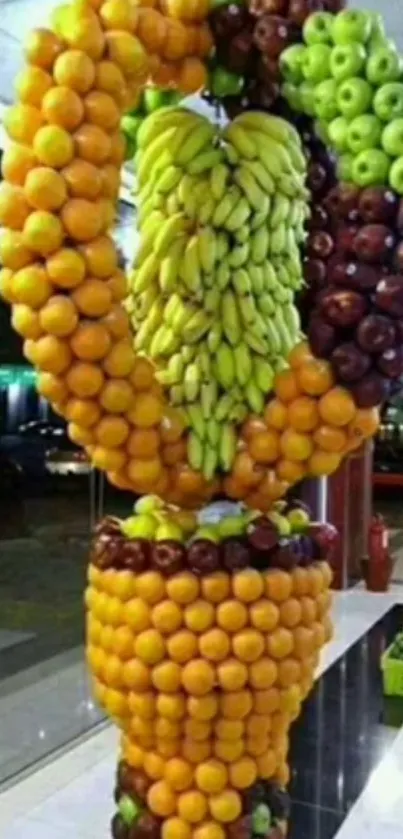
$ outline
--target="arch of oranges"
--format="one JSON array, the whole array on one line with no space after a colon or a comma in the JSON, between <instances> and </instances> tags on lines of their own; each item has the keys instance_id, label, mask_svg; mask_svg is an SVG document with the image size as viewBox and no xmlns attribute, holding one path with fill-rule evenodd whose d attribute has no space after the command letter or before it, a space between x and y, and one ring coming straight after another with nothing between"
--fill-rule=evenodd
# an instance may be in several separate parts
<instances>
[{"instance_id":1,"label":"arch of oranges","mask_svg":"<svg viewBox=\"0 0 403 839\"><path fill-rule=\"evenodd\" d=\"M138 5L128 0L77 0L70 6L63 6L54 13L52 29L33 30L26 45L26 65L16 80L17 102L6 114L5 127L12 142L3 156L3 182L0 189L1 260L0 291L12 307L12 325L24 339L24 355L38 369L38 390L67 421L70 438L85 449L94 467L105 471L112 484L139 494L152 492L178 505L195 507L220 491L264 511L305 475L331 474L344 456L377 430L379 411L359 411L347 391L334 386L329 365L314 358L304 343L290 353L290 369L276 376L275 393L262 417L250 417L240 430L238 451L230 474L208 482L188 465L186 458L186 426L182 413L170 406L148 360L135 355L124 301L127 295L126 278L119 268L116 248L108 231L113 225L125 148L119 125L122 114L135 103L146 80L192 93L205 87L207 76L203 59L211 53L212 41L206 19L209 9L208 0L158 0L145 0Z\"/></svg>"}]
</instances>

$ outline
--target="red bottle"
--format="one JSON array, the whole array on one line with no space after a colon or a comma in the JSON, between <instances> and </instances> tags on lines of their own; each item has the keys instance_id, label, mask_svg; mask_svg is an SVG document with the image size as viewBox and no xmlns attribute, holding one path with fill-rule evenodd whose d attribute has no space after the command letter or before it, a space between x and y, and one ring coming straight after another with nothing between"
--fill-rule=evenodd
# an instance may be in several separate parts
<instances>
[{"instance_id":1,"label":"red bottle","mask_svg":"<svg viewBox=\"0 0 403 839\"><path fill-rule=\"evenodd\" d=\"M368 554L369 558L366 578L367 588L371 591L382 592L387 591L390 579L392 567L391 558L389 552L389 535L387 527L382 516L376 513L372 518L369 530L368 545Z\"/></svg>"}]
</instances>

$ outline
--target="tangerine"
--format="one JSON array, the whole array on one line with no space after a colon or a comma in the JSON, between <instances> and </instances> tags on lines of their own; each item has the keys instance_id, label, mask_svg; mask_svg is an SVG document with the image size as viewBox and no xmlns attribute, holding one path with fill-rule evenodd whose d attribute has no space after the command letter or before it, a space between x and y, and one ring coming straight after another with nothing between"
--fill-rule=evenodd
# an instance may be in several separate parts
<instances>
[{"instance_id":1,"label":"tangerine","mask_svg":"<svg viewBox=\"0 0 403 839\"><path fill-rule=\"evenodd\" d=\"M98 366L94 364L80 362L76 362L71 365L66 377L66 383L70 391L76 396L80 398L90 398L95 396L101 389L103 384L104 378L102 373Z\"/></svg>"},{"instance_id":2,"label":"tangerine","mask_svg":"<svg viewBox=\"0 0 403 839\"><path fill-rule=\"evenodd\" d=\"M71 338L71 348L74 353L80 360L87 361L96 361L101 359L106 356L111 346L111 339L108 330L102 324L85 320L80 322L76 330Z\"/></svg>"},{"instance_id":3,"label":"tangerine","mask_svg":"<svg viewBox=\"0 0 403 839\"><path fill-rule=\"evenodd\" d=\"M0 186L0 226L17 231L22 230L30 213L30 208L25 197L23 190L19 187L3 182ZM24 238L21 240L25 246Z\"/></svg>"},{"instance_id":4,"label":"tangerine","mask_svg":"<svg viewBox=\"0 0 403 839\"><path fill-rule=\"evenodd\" d=\"M38 66L46 70L51 70L56 59L63 50L63 43L52 31L44 28L38 28L31 31L28 36L25 46L25 55L30 64Z\"/></svg>"},{"instance_id":5,"label":"tangerine","mask_svg":"<svg viewBox=\"0 0 403 839\"><path fill-rule=\"evenodd\" d=\"M161 421L163 414L163 405L161 400L156 396L151 393L141 393L136 396L134 405L130 412L129 417L130 421L137 426L144 429L157 425Z\"/></svg>"},{"instance_id":6,"label":"tangerine","mask_svg":"<svg viewBox=\"0 0 403 839\"><path fill-rule=\"evenodd\" d=\"M257 689L264 690L270 688L276 682L277 672L277 665L268 657L263 656L256 661L250 664L249 669L249 685Z\"/></svg>"},{"instance_id":7,"label":"tangerine","mask_svg":"<svg viewBox=\"0 0 403 839\"><path fill-rule=\"evenodd\" d=\"M74 135L74 141L78 157L97 166L105 163L111 152L111 142L109 137L105 130L94 124L90 123L83 123L77 130Z\"/></svg>"},{"instance_id":8,"label":"tangerine","mask_svg":"<svg viewBox=\"0 0 403 839\"><path fill-rule=\"evenodd\" d=\"M15 304L12 309L12 313L11 322L14 329L22 336L27 339L37 340L42 334L42 330L38 312L23 304Z\"/></svg>"},{"instance_id":9,"label":"tangerine","mask_svg":"<svg viewBox=\"0 0 403 839\"><path fill-rule=\"evenodd\" d=\"M207 722L211 720L216 716L218 709L218 699L215 693L213 692L202 697L189 697L187 704L187 710L189 715L196 720L203 722Z\"/></svg>"},{"instance_id":10,"label":"tangerine","mask_svg":"<svg viewBox=\"0 0 403 839\"><path fill-rule=\"evenodd\" d=\"M209 806L210 812L213 818L220 823L229 823L235 821L240 815L242 811L242 801L240 796L235 790L226 789L217 795L213 796L209 799Z\"/></svg>"},{"instance_id":11,"label":"tangerine","mask_svg":"<svg viewBox=\"0 0 403 839\"><path fill-rule=\"evenodd\" d=\"M164 819L172 815L176 809L176 799L173 791L166 781L161 780L153 784L148 791L147 798L147 804L151 812Z\"/></svg>"},{"instance_id":12,"label":"tangerine","mask_svg":"<svg viewBox=\"0 0 403 839\"><path fill-rule=\"evenodd\" d=\"M70 132L77 128L84 118L84 108L82 100L78 94L73 90L66 86L54 86L47 91L42 102L42 112L46 120L50 124L57 125Z\"/></svg>"},{"instance_id":13,"label":"tangerine","mask_svg":"<svg viewBox=\"0 0 403 839\"><path fill-rule=\"evenodd\" d=\"M37 108L27 104L16 104L8 108L4 116L4 126L10 138L18 143L29 146L32 144L37 134L43 125L43 118L41 112Z\"/></svg>"},{"instance_id":14,"label":"tangerine","mask_svg":"<svg viewBox=\"0 0 403 839\"><path fill-rule=\"evenodd\" d=\"M328 476L334 473L340 466L342 455L338 453L327 452L321 449L315 449L308 461L307 466L309 474L313 477L319 477Z\"/></svg>"},{"instance_id":15,"label":"tangerine","mask_svg":"<svg viewBox=\"0 0 403 839\"><path fill-rule=\"evenodd\" d=\"M167 642L167 648L170 658L174 661L180 664L185 664L193 659L197 654L197 640L194 634L188 630L182 629L170 636Z\"/></svg>"},{"instance_id":16,"label":"tangerine","mask_svg":"<svg viewBox=\"0 0 403 839\"><path fill-rule=\"evenodd\" d=\"M298 385L298 381L295 373L291 370L285 370L276 374L274 385L274 390L276 395L281 402L286 403L291 402L300 395L300 389Z\"/></svg>"},{"instance_id":17,"label":"tangerine","mask_svg":"<svg viewBox=\"0 0 403 839\"><path fill-rule=\"evenodd\" d=\"M220 687L225 691L238 691L245 687L248 679L248 672L245 664L235 658L228 658L219 665L217 669L217 676Z\"/></svg>"},{"instance_id":18,"label":"tangerine","mask_svg":"<svg viewBox=\"0 0 403 839\"><path fill-rule=\"evenodd\" d=\"M280 449L285 458L291 461L305 461L310 457L313 451L313 445L311 437L309 435L298 432L288 427L282 434L280 438Z\"/></svg>"},{"instance_id":19,"label":"tangerine","mask_svg":"<svg viewBox=\"0 0 403 839\"><path fill-rule=\"evenodd\" d=\"M347 425L353 421L357 410L354 400L350 393L343 387L338 386L330 389L319 401L319 412L322 419L326 424L333 426L342 427Z\"/></svg>"},{"instance_id":20,"label":"tangerine","mask_svg":"<svg viewBox=\"0 0 403 839\"><path fill-rule=\"evenodd\" d=\"M29 172L33 169L36 164L36 159L32 149L26 146L13 143L4 151L1 163L1 168L4 179L10 183L19 186L23 186Z\"/></svg>"},{"instance_id":21,"label":"tangerine","mask_svg":"<svg viewBox=\"0 0 403 839\"><path fill-rule=\"evenodd\" d=\"M201 822L207 814L207 800L204 794L198 790L189 790L179 794L177 801L177 810L180 817L188 824L193 824Z\"/></svg>"},{"instance_id":22,"label":"tangerine","mask_svg":"<svg viewBox=\"0 0 403 839\"><path fill-rule=\"evenodd\" d=\"M29 250L39 254L45 258L59 249L63 241L63 228L61 223L59 217L49 212L41 210L36 210L29 215L24 225L22 238L25 245Z\"/></svg>"},{"instance_id":23,"label":"tangerine","mask_svg":"<svg viewBox=\"0 0 403 839\"><path fill-rule=\"evenodd\" d=\"M202 763L196 768L195 775L195 779L197 786L200 790L208 795L214 795L220 793L226 786L228 779L228 771L224 764L215 759L211 759Z\"/></svg>"},{"instance_id":24,"label":"tangerine","mask_svg":"<svg viewBox=\"0 0 403 839\"><path fill-rule=\"evenodd\" d=\"M57 125L46 125L38 129L33 140L33 146L34 152L39 162L52 169L61 169L66 166L72 160L74 153L74 145L71 135L63 128Z\"/></svg>"},{"instance_id":25,"label":"tangerine","mask_svg":"<svg viewBox=\"0 0 403 839\"><path fill-rule=\"evenodd\" d=\"M290 402L288 409L288 423L294 430L302 432L309 432L314 430L317 426L319 422L319 414L316 399L308 396L301 396Z\"/></svg>"},{"instance_id":26,"label":"tangerine","mask_svg":"<svg viewBox=\"0 0 403 839\"><path fill-rule=\"evenodd\" d=\"M102 185L102 179L98 168L93 164L79 158L75 158L61 171L64 177L71 197L86 199L90 201L97 199L101 193Z\"/></svg>"},{"instance_id":27,"label":"tangerine","mask_svg":"<svg viewBox=\"0 0 403 839\"><path fill-rule=\"evenodd\" d=\"M328 362L321 359L312 358L300 366L296 372L299 388L305 393L311 396L320 396L324 394L332 388L334 381L331 366Z\"/></svg>"},{"instance_id":28,"label":"tangerine","mask_svg":"<svg viewBox=\"0 0 403 839\"><path fill-rule=\"evenodd\" d=\"M306 465L301 462L292 461L285 458L280 458L276 464L276 474L280 481L285 482L291 485L298 483L306 476Z\"/></svg>"},{"instance_id":29,"label":"tangerine","mask_svg":"<svg viewBox=\"0 0 403 839\"><path fill-rule=\"evenodd\" d=\"M127 450L132 457L147 460L156 456L159 450L159 437L157 431L154 429L144 429L146 430L135 429L130 435L127 446Z\"/></svg>"},{"instance_id":30,"label":"tangerine","mask_svg":"<svg viewBox=\"0 0 403 839\"><path fill-rule=\"evenodd\" d=\"M294 648L294 637L290 630L283 627L277 627L273 632L268 635L267 642L267 648L269 655L276 659L281 659L285 658L291 654Z\"/></svg>"},{"instance_id":31,"label":"tangerine","mask_svg":"<svg viewBox=\"0 0 403 839\"><path fill-rule=\"evenodd\" d=\"M15 302L24 304L33 309L40 309L47 301L51 297L52 289L47 273L39 263L35 263L24 268L16 272L12 279L12 294Z\"/></svg>"},{"instance_id":32,"label":"tangerine","mask_svg":"<svg viewBox=\"0 0 403 839\"><path fill-rule=\"evenodd\" d=\"M227 634L221 629L216 626L200 636L199 643L199 649L202 656L210 661L217 662L222 661L228 655L230 648L230 642Z\"/></svg>"},{"instance_id":33,"label":"tangerine","mask_svg":"<svg viewBox=\"0 0 403 839\"><path fill-rule=\"evenodd\" d=\"M46 335L39 338L34 344L33 353L34 362L41 370L58 375L66 371L70 365L72 358L70 349L67 342L52 335Z\"/></svg>"},{"instance_id":34,"label":"tangerine","mask_svg":"<svg viewBox=\"0 0 403 839\"><path fill-rule=\"evenodd\" d=\"M269 428L273 428L281 432L285 428L287 421L287 409L284 402L276 398L272 398L267 405L264 412L264 422Z\"/></svg>"},{"instance_id":35,"label":"tangerine","mask_svg":"<svg viewBox=\"0 0 403 839\"><path fill-rule=\"evenodd\" d=\"M79 198L73 198L66 202L61 211L61 218L67 233L70 237L78 242L85 242L95 238L101 233L104 227L104 213L100 202L94 202Z\"/></svg>"},{"instance_id":36,"label":"tangerine","mask_svg":"<svg viewBox=\"0 0 403 839\"><path fill-rule=\"evenodd\" d=\"M340 453L344 450L348 440L346 432L340 428L336 428L331 425L320 425L316 430L313 436L313 440L318 447L326 452L335 453Z\"/></svg>"},{"instance_id":37,"label":"tangerine","mask_svg":"<svg viewBox=\"0 0 403 839\"><path fill-rule=\"evenodd\" d=\"M90 57L80 50L71 49L65 51L57 57L54 67L54 78L58 85L66 87L80 94L84 94L88 92L93 85L95 80L95 67L93 62Z\"/></svg>"},{"instance_id":38,"label":"tangerine","mask_svg":"<svg viewBox=\"0 0 403 839\"><path fill-rule=\"evenodd\" d=\"M244 627L248 621L248 611L246 607L243 603L234 599L232 600L228 600L220 604L217 609L217 622L220 627L227 632L233 633L238 631ZM211 609L211 615L215 614L214 613L212 606L206 603L205 605Z\"/></svg>"},{"instance_id":39,"label":"tangerine","mask_svg":"<svg viewBox=\"0 0 403 839\"><path fill-rule=\"evenodd\" d=\"M66 337L74 331L78 323L78 316L76 308L73 301L62 295L54 295L48 299L46 303L41 309L39 317L40 325L45 332L58 337Z\"/></svg>"},{"instance_id":40,"label":"tangerine","mask_svg":"<svg viewBox=\"0 0 403 839\"><path fill-rule=\"evenodd\" d=\"M85 263L81 256L72 248L63 248L50 255L47 260L46 265L47 273L54 284L62 288L68 289L73 288L80 284L84 278L85 274Z\"/></svg>"},{"instance_id":41,"label":"tangerine","mask_svg":"<svg viewBox=\"0 0 403 839\"><path fill-rule=\"evenodd\" d=\"M38 210L50 211L59 209L65 201L67 196L67 191L65 181L61 175L48 167L37 167L31 169L26 178L24 189L25 196L32 207Z\"/></svg>"},{"instance_id":42,"label":"tangerine","mask_svg":"<svg viewBox=\"0 0 403 839\"><path fill-rule=\"evenodd\" d=\"M85 260L88 273L98 278L106 279L111 277L117 268L118 260L116 248L112 238L108 236L101 236L80 246L79 251ZM92 164L84 164L89 166ZM112 288L111 291L113 297Z\"/></svg>"},{"instance_id":43,"label":"tangerine","mask_svg":"<svg viewBox=\"0 0 403 839\"><path fill-rule=\"evenodd\" d=\"M36 66L27 66L18 73L15 80L15 88L18 96L21 102L40 108L41 106L43 97L52 85L52 79L51 75L41 68Z\"/></svg>"},{"instance_id":44,"label":"tangerine","mask_svg":"<svg viewBox=\"0 0 403 839\"><path fill-rule=\"evenodd\" d=\"M98 318L108 313L112 305L112 296L110 291L106 285L102 280L94 278L87 278L72 292L72 299L80 314L88 317ZM117 344L114 344L104 363L106 365L111 352L115 350ZM109 366L113 367L113 364Z\"/></svg>"},{"instance_id":45,"label":"tangerine","mask_svg":"<svg viewBox=\"0 0 403 839\"><path fill-rule=\"evenodd\" d=\"M279 435L274 432L273 430L266 430L257 433L248 440L248 450L251 456L256 462L264 464L273 463L278 458L279 450Z\"/></svg>"}]
</instances>

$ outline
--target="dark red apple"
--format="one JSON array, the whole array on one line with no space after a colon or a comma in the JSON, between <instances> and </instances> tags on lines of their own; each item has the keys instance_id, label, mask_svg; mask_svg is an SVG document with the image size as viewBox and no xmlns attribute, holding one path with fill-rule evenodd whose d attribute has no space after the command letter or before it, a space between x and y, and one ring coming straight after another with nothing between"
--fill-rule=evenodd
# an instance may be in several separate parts
<instances>
[{"instance_id":1,"label":"dark red apple","mask_svg":"<svg viewBox=\"0 0 403 839\"><path fill-rule=\"evenodd\" d=\"M394 345L396 338L396 330L391 320L383 315L377 314L370 314L362 320L357 329L357 340L359 345L365 352L378 354L390 348Z\"/></svg>"},{"instance_id":2,"label":"dark red apple","mask_svg":"<svg viewBox=\"0 0 403 839\"><path fill-rule=\"evenodd\" d=\"M355 237L354 246L354 250L359 259L372 263L384 261L386 257L391 254L395 245L395 236L387 226L382 224L368 224L361 228Z\"/></svg>"},{"instance_id":3,"label":"dark red apple","mask_svg":"<svg viewBox=\"0 0 403 839\"><path fill-rule=\"evenodd\" d=\"M373 266L357 262L353 260L340 260L336 255L333 260L329 261L328 270L329 282L335 285L350 288L357 291L374 289L379 281L379 270Z\"/></svg>"},{"instance_id":4,"label":"dark red apple","mask_svg":"<svg viewBox=\"0 0 403 839\"><path fill-rule=\"evenodd\" d=\"M403 375L403 347L399 346L385 350L376 360L377 369L388 378L393 379L398 378Z\"/></svg>"},{"instance_id":5,"label":"dark red apple","mask_svg":"<svg viewBox=\"0 0 403 839\"><path fill-rule=\"evenodd\" d=\"M246 8L240 6L235 3L231 4L223 8L219 8L212 13L209 18L209 22L215 35L217 40L223 39L227 41L237 33L246 29L251 18Z\"/></svg>"},{"instance_id":6,"label":"dark red apple","mask_svg":"<svg viewBox=\"0 0 403 839\"><path fill-rule=\"evenodd\" d=\"M355 242L356 236L360 229L357 225L343 225L338 228L336 236L336 243L337 255L342 254L346 257L352 257L355 253Z\"/></svg>"},{"instance_id":7,"label":"dark red apple","mask_svg":"<svg viewBox=\"0 0 403 839\"><path fill-rule=\"evenodd\" d=\"M243 75L250 69L250 65L253 60L255 51L252 32L245 31L237 34L231 40L228 46L226 57L226 69L233 73Z\"/></svg>"},{"instance_id":8,"label":"dark red apple","mask_svg":"<svg viewBox=\"0 0 403 839\"><path fill-rule=\"evenodd\" d=\"M309 285L313 285L316 289L324 286L326 279L327 270L326 268L326 264L323 260L319 259L308 258L304 264L304 275L305 279Z\"/></svg>"},{"instance_id":9,"label":"dark red apple","mask_svg":"<svg viewBox=\"0 0 403 839\"><path fill-rule=\"evenodd\" d=\"M352 393L358 408L369 408L374 407L384 402L388 394L388 382L381 374L375 371L371 371L358 383L352 387Z\"/></svg>"},{"instance_id":10,"label":"dark red apple","mask_svg":"<svg viewBox=\"0 0 403 839\"><path fill-rule=\"evenodd\" d=\"M367 223L388 223L394 220L397 213L399 201L395 193L391 190L381 186L369 187L363 190L360 196L358 205L360 214L363 221Z\"/></svg>"},{"instance_id":11,"label":"dark red apple","mask_svg":"<svg viewBox=\"0 0 403 839\"><path fill-rule=\"evenodd\" d=\"M317 315L314 315L309 323L308 336L310 346L315 356L322 358L327 358L335 346L336 340L336 331L334 327L329 324L322 318Z\"/></svg>"},{"instance_id":12,"label":"dark red apple","mask_svg":"<svg viewBox=\"0 0 403 839\"><path fill-rule=\"evenodd\" d=\"M129 839L129 828L124 821L121 815L118 812L113 818L111 822L111 833L112 839Z\"/></svg>"},{"instance_id":13,"label":"dark red apple","mask_svg":"<svg viewBox=\"0 0 403 839\"><path fill-rule=\"evenodd\" d=\"M325 230L329 223L329 214L325 208L319 204L312 207L311 216L309 222L309 226L311 230Z\"/></svg>"},{"instance_id":14,"label":"dark red apple","mask_svg":"<svg viewBox=\"0 0 403 839\"><path fill-rule=\"evenodd\" d=\"M384 278L380 281L376 287L375 304L384 312L396 318L403 318L403 276L395 275Z\"/></svg>"},{"instance_id":15,"label":"dark red apple","mask_svg":"<svg viewBox=\"0 0 403 839\"><path fill-rule=\"evenodd\" d=\"M252 14L258 17L263 14L282 15L287 11L288 0L252 0L249 7Z\"/></svg>"},{"instance_id":16,"label":"dark red apple","mask_svg":"<svg viewBox=\"0 0 403 839\"><path fill-rule=\"evenodd\" d=\"M399 204L397 213L396 224L396 228L400 234L403 234L403 198L401 198Z\"/></svg>"},{"instance_id":17,"label":"dark red apple","mask_svg":"<svg viewBox=\"0 0 403 839\"><path fill-rule=\"evenodd\" d=\"M339 535L336 527L329 523L318 523L320 522L311 524L309 530L309 534L319 549L321 558L328 561L333 553L339 540Z\"/></svg>"},{"instance_id":18,"label":"dark red apple","mask_svg":"<svg viewBox=\"0 0 403 839\"><path fill-rule=\"evenodd\" d=\"M330 191L325 200L325 205L329 211L336 219L353 220L358 217L358 205L360 190L352 184L341 184L336 186Z\"/></svg>"},{"instance_id":19,"label":"dark red apple","mask_svg":"<svg viewBox=\"0 0 403 839\"><path fill-rule=\"evenodd\" d=\"M254 550L266 552L270 551L277 546L279 539L279 535L277 529L270 520L263 516L261 516L252 522L248 530L248 542Z\"/></svg>"},{"instance_id":20,"label":"dark red apple","mask_svg":"<svg viewBox=\"0 0 403 839\"><path fill-rule=\"evenodd\" d=\"M368 371L371 366L371 360L369 356L361 350L355 343L351 341L339 345L330 356L330 360L338 379L346 383L355 382L362 378Z\"/></svg>"},{"instance_id":21,"label":"dark red apple","mask_svg":"<svg viewBox=\"0 0 403 839\"><path fill-rule=\"evenodd\" d=\"M314 258L325 259L329 258L334 249L334 242L332 237L327 231L314 231L308 236L307 247L308 253L314 257Z\"/></svg>"},{"instance_id":22,"label":"dark red apple","mask_svg":"<svg viewBox=\"0 0 403 839\"><path fill-rule=\"evenodd\" d=\"M321 192L325 185L327 180L327 173L325 167L319 163L313 162L308 166L307 179L307 185L310 190L315 194Z\"/></svg>"},{"instance_id":23,"label":"dark red apple","mask_svg":"<svg viewBox=\"0 0 403 839\"><path fill-rule=\"evenodd\" d=\"M291 20L299 26L303 25L306 19L312 12L321 10L321 0L289 0L288 17Z\"/></svg>"},{"instance_id":24,"label":"dark red apple","mask_svg":"<svg viewBox=\"0 0 403 839\"><path fill-rule=\"evenodd\" d=\"M285 48L298 38L298 32L290 19L279 16L265 14L257 20L254 30L254 42L259 50L265 54L273 58L278 58Z\"/></svg>"},{"instance_id":25,"label":"dark red apple","mask_svg":"<svg viewBox=\"0 0 403 839\"><path fill-rule=\"evenodd\" d=\"M333 326L345 328L354 326L359 322L366 312L367 306L366 301L362 295L351 290L335 289L325 292L320 302L319 307L320 314Z\"/></svg>"}]
</instances>

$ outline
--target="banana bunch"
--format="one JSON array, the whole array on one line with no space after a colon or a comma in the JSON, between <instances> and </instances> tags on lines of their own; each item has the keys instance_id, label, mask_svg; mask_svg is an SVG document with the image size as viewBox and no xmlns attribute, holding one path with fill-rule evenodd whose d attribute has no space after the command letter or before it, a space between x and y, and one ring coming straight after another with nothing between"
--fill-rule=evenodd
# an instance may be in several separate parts
<instances>
[{"instance_id":1,"label":"banana bunch","mask_svg":"<svg viewBox=\"0 0 403 839\"><path fill-rule=\"evenodd\" d=\"M223 130L186 108L162 109L144 121L139 131L136 165L138 180L137 205L140 243L131 274L128 308L134 327L136 350L156 362L160 382L169 390L171 403L185 408L190 428L188 450L190 464L210 479L218 468L229 471L236 453L236 427L251 412L262 414L276 372L283 367L290 350L300 337L300 322L292 299L303 283L300 247L305 238L308 194L305 185L306 164L297 132L281 119L256 112L243 114Z\"/></svg>"}]
</instances>

